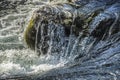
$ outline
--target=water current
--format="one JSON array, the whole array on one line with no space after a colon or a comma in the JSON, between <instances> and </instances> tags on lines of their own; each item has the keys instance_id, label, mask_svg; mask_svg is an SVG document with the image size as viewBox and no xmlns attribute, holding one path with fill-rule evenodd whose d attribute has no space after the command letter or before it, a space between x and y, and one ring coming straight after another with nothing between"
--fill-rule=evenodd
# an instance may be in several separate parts
<instances>
[{"instance_id":1,"label":"water current","mask_svg":"<svg viewBox=\"0 0 120 80\"><path fill-rule=\"evenodd\" d=\"M46 36L43 35L42 30L44 30L44 25L41 29L41 36L42 34L41 41L39 47L39 51L42 55L38 56L38 53L27 48L26 45L23 40L23 36L24 30L25 30L34 11L42 6L42 5L46 4L50 4L50 2L46 0L29 0L22 4L17 5L15 8L5 8L0 10L0 75L0 79L4 79L9 76L21 76L36 74L42 74L53 69L59 69L63 68L63 69L63 70L59 71L59 73L63 74L67 72L70 73L76 74L78 72L77 71L82 74L81 75L82 76L86 75L84 73L88 74L92 73L94 75L90 75L85 78L85 77L80 77L80 75L75 75L78 76L73 78L68 77L64 80L90 80L91 77L91 80L95 79L96 80L108 80L105 78L109 78L112 76L104 77L103 78L102 70L104 73L104 69L101 68L102 65L104 68L104 64L108 63L109 60L111 60L108 65L109 66L109 64L114 62L120 60L120 52L119 37L115 39L109 40L104 42L100 41L99 44L96 45L95 49L99 50L97 52L93 49L92 53L99 53L97 54L93 54L93 58L89 53L92 47L96 42L96 39L93 38L89 36L87 36L83 38L81 33L80 32L78 36L75 36L70 30L70 35L66 36L64 27L61 25L55 25L51 22L47 28L47 35L49 36L49 40L44 40ZM108 67L105 75L112 75L113 79L115 80L120 79L120 77L115 77L118 75L120 76L120 72L116 67L115 70L117 70L112 72L108 70L111 68ZM45 41L49 47L45 53L42 49L42 48ZM107 50L107 47L117 41L118 41L118 44L114 45L112 49ZM109 54L107 54L99 55L100 51L102 51L103 47ZM64 70L64 69L65 68L70 67L75 67L75 66L75 65L79 65L82 64L81 67L76 66L76 67L70 70ZM113 58L109 56L113 56L117 59L111 59ZM114 53L114 50L116 50L119 52ZM120 66L120 64L116 63L115 65ZM36 43L36 48L38 45L36 41ZM94 72L97 72L98 74L94 74ZM114 46L119 46L115 48L114 47ZM9 1L14 2L14 0ZM19 1L17 2L21 1L23 0L17 0ZM72 31L72 27L71 25L71 29ZM93 76L97 75L97 77ZM60 79L56 79L54 80L58 80ZM46 55L43 54L46 53ZM74 21L74 16L73 19ZM36 50L37 52L37 47ZM81 63L84 62L83 64Z\"/></svg>"}]
</instances>

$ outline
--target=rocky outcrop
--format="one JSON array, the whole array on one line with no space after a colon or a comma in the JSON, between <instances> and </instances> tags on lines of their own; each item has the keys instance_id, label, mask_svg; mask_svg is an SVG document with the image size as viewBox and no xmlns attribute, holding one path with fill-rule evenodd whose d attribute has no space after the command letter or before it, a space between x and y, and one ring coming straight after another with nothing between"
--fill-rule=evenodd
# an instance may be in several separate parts
<instances>
[{"instance_id":1,"label":"rocky outcrop","mask_svg":"<svg viewBox=\"0 0 120 80\"><path fill-rule=\"evenodd\" d=\"M37 24L44 24L46 27L43 32L45 33L43 34L47 34L47 32L48 26L51 21L55 24L59 24L63 26L65 29L65 36L69 36L70 35L71 25L72 27L72 33L77 36L79 35L79 32L83 32L81 33L85 36L92 36L96 38L102 39L107 38L107 37L120 31L119 25L120 13L120 5L119 3L115 3L115 1L113 1L114 4L111 3L111 5L105 5L109 2L107 2L103 4L103 1L93 1L95 0L91 1L84 6L81 6L83 7L77 5L66 3L68 4L58 4L53 6L47 5L46 5L38 10L35 11L31 20L30 21L28 28L26 29L25 36L25 40L29 47L33 49L33 46L35 50L36 33L38 30L38 36L40 36L40 31L37 27L41 28L41 26ZM39 40L37 40L39 44L40 39L40 37L38 37ZM44 32L45 30L46 32ZM27 41L28 40L30 41Z\"/></svg>"},{"instance_id":2,"label":"rocky outcrop","mask_svg":"<svg viewBox=\"0 0 120 80\"><path fill-rule=\"evenodd\" d=\"M30 21L29 25L26 29L25 34L25 40L28 46L32 49L37 49L37 51L41 54L46 54L50 52L51 50L51 53L64 53L63 57L69 57L72 55L73 60L72 64L71 62L67 64L62 68L49 71L43 75L38 76L40 77L35 77L36 80L59 80L57 79L66 80L82 79L93 80L108 80L112 79L119 80L120 78L120 62L119 64L120 58L120 23L120 5L119 0L106 0L108 1L102 0L84 0L82 4L78 2L83 0L78 0L75 5L70 3L50 5L46 5L39 9L35 11L33 17ZM83 42L86 41L85 45ZM62 49L65 48L65 50ZM51 48L52 45L52 50Z\"/></svg>"}]
</instances>

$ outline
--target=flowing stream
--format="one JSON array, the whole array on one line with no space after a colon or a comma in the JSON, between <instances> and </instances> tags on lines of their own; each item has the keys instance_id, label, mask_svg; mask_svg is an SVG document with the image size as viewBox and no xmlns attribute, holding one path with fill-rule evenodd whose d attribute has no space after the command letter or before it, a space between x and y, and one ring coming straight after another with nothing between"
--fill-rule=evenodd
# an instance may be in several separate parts
<instances>
[{"instance_id":1,"label":"flowing stream","mask_svg":"<svg viewBox=\"0 0 120 80\"><path fill-rule=\"evenodd\" d=\"M53 69L58 69L58 70L62 68L63 69L58 72L62 74L63 74L67 72L70 73L74 72L73 76L78 72L82 74L77 75L76 74L74 78L68 77L62 79L65 80L94 80L92 79L99 80L105 80L111 78L115 80L119 80L120 78L116 76L120 76L120 69L119 71L118 68L120 65L116 62L120 60L120 45L119 37L111 39L112 40L109 39L105 41L99 41L99 45L98 43L93 49L93 45L95 45L97 41L97 40L89 36L87 36L83 38L81 33L80 32L78 36L75 36L70 30L70 35L66 36L65 30L63 26L58 24L58 25L55 24L51 21L47 27L44 27L44 23L42 26L40 30L41 30L41 40L39 45L36 40L36 51L38 51L37 49L38 47L40 54L41 52L41 56L38 56L38 53L27 48L23 40L23 33L25 29L28 24L30 19L33 14L34 11L40 7L45 4L49 4L49 2L44 0L28 0L30 1L24 0L18 0L18 2L20 1L24 1L24 4L19 4L14 8L8 8L2 9L1 7L0 14L0 79L4 79L9 76L15 76L13 75L19 76L23 76L28 75L37 74L41 75ZM116 66L114 66L102 69L102 67L107 66L106 63L110 63L107 65L114 63ZM110 44L116 44L113 47L108 50L107 49ZM109 75L111 76L103 77L102 71L106 71L105 75ZM84 77L85 73L85 72L89 74L91 73L94 75L91 75ZM47 28L47 32L45 36L44 34L44 28ZM114 70L113 72L108 69L110 69L117 66ZM42 48L47 46L46 45L48 46L47 50L43 50ZM68 67L76 67L72 69L65 69ZM103 51L103 56L98 54ZM104 53L103 47L107 51L105 52ZM16 0L10 0L12 3ZM76 66L76 65L80 65L81 63L81 67ZM94 72L96 72L99 74L94 74ZM114 53L114 50L118 50L116 51ZM105 53L109 53L110 54L104 54ZM71 25L71 29L72 31L72 27ZM56 79L54 80L58 80L60 79ZM46 55L43 54L46 53ZM90 54L93 53L93 55ZM48 79L43 79L46 80Z\"/></svg>"},{"instance_id":2,"label":"flowing stream","mask_svg":"<svg viewBox=\"0 0 120 80\"><path fill-rule=\"evenodd\" d=\"M37 72L42 72L50 70L50 69L59 67L64 66L64 62L66 62L65 60L61 61L62 62L55 60L58 59L54 57L49 55L41 57L37 56L37 54L29 49L25 48L25 45L23 41L23 32L25 28L28 24L29 19L30 21L31 15L32 15L34 10L38 9L43 3L41 1L37 0L26 1L24 5L16 5L18 6L14 9L5 9L0 11L0 45L0 76L3 77L10 75L16 75L27 74ZM12 0L11 1L12 3Z\"/></svg>"}]
</instances>

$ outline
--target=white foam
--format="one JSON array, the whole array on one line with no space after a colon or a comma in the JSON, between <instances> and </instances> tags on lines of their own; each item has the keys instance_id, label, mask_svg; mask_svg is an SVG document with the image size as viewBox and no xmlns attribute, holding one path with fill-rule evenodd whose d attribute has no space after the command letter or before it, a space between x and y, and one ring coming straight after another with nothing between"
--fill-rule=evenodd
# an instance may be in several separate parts
<instances>
[{"instance_id":1,"label":"white foam","mask_svg":"<svg viewBox=\"0 0 120 80\"><path fill-rule=\"evenodd\" d=\"M0 66L0 74L3 75L12 75L10 74L14 75L18 74L22 74L26 73L26 72L25 68L20 66L20 64L15 64L11 62L7 62L5 63L1 63Z\"/></svg>"},{"instance_id":2,"label":"white foam","mask_svg":"<svg viewBox=\"0 0 120 80\"><path fill-rule=\"evenodd\" d=\"M11 49L13 50L7 50L3 52L0 52L0 75L17 75L21 74L36 73L36 72L39 73L45 71L49 71L51 69L58 68L64 66L64 62L58 61L55 60L55 57L51 56L46 56L38 57L34 52L27 49L21 50L15 50Z\"/></svg>"},{"instance_id":3,"label":"white foam","mask_svg":"<svg viewBox=\"0 0 120 80\"><path fill-rule=\"evenodd\" d=\"M33 11L40 7L40 5L28 4L30 3L40 2L40 0L30 0L32 1L28 0L28 3L25 4L27 5L21 5L16 8L18 12L13 12L13 14L9 14L5 16L1 17L0 21L2 26L1 30L0 30L0 47L3 47L1 44L5 44L4 48L7 48L4 51L0 50L0 76L15 75L31 73L46 71L47 71L54 68L62 67L67 62L61 58L61 61L57 60L57 57L48 55L40 57L38 57L36 53L28 49L12 49L14 48L13 45L8 46L8 44L17 44L17 46L22 45L17 43L23 43L23 45L25 44L22 42L22 38L23 32L25 28L26 25L27 27L28 22L30 19ZM11 39L11 43L9 40L7 42L6 39ZM59 0L61 1L63 0ZM8 48L9 46L9 50ZM16 19L13 19L14 18ZM12 42L13 41L15 42Z\"/></svg>"}]
</instances>

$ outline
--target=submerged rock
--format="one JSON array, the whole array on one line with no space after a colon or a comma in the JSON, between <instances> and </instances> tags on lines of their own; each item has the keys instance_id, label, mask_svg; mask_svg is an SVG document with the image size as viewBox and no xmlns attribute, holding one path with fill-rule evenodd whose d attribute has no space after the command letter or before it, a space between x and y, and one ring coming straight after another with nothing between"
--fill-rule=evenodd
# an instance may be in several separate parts
<instances>
[{"instance_id":1,"label":"submerged rock","mask_svg":"<svg viewBox=\"0 0 120 80\"><path fill-rule=\"evenodd\" d=\"M120 5L119 0L109 0L105 1L101 0L85 0L86 2L82 0L78 0L77 2L72 4L70 3L58 4L50 5L46 5L35 11L32 18L31 19L29 24L25 31L25 40L28 47L32 49L37 50L39 54L62 54L63 58L67 58L72 56L72 64L71 62L67 64L62 68L49 71L43 75L36 76L34 79L37 80L70 80L79 79L84 80L82 79L91 80L114 80L112 79L119 80L120 78L120 47L120 16ZM83 2L84 3L79 3L79 1Z\"/></svg>"}]
</instances>

